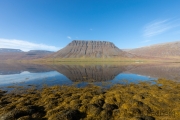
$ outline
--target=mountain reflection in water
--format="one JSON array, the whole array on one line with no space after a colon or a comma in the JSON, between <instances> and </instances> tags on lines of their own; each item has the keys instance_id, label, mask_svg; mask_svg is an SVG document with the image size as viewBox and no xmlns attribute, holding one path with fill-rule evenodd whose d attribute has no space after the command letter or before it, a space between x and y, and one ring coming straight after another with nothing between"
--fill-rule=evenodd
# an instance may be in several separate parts
<instances>
[{"instance_id":1,"label":"mountain reflection in water","mask_svg":"<svg viewBox=\"0 0 180 120\"><path fill-rule=\"evenodd\" d=\"M61 73L66 76L71 80L74 82L99 82L111 80L115 78L118 74L123 73L123 72L128 70L129 68L126 66L108 65L55 65L57 66L53 66L52 68L60 73Z\"/></svg>"},{"instance_id":2,"label":"mountain reflection in water","mask_svg":"<svg viewBox=\"0 0 180 120\"><path fill-rule=\"evenodd\" d=\"M3 86L5 84L10 85L16 83L23 82L27 84L41 84L39 85L45 84L49 85L64 84L73 84L74 82L78 82L82 84L85 83L99 83L104 82L121 83L121 81L126 80L130 82L136 82L140 80L144 81L145 80L151 80L159 78L163 78L176 80L180 80L180 65L171 63L171 64L132 64L123 63L103 64L79 64L73 65L75 64L64 64L44 65L36 64L4 63L0 63L0 86Z\"/></svg>"}]
</instances>

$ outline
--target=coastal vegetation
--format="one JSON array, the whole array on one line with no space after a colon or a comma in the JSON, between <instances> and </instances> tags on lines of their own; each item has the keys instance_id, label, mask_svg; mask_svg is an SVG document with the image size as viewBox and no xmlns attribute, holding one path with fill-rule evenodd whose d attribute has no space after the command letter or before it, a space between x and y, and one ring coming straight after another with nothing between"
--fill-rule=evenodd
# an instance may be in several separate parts
<instances>
[{"instance_id":1,"label":"coastal vegetation","mask_svg":"<svg viewBox=\"0 0 180 120\"><path fill-rule=\"evenodd\" d=\"M49 87L44 85L40 90L33 86L29 88L16 87L15 86L13 90L6 92L2 90L0 92L0 120L11 120L15 119L20 120L34 120L38 119L47 120L87 120L120 120L118 119L127 120L131 119L134 120L163 120L161 119L170 120L180 120L180 94L178 94L180 91L180 83L171 80L161 79L157 79L153 83L147 82L141 82L137 84L129 83L131 84L117 84L109 88L105 88L97 86L90 84L87 86L82 88L78 88L73 86L57 86L59 85ZM11 85L11 90L13 87Z\"/></svg>"}]
</instances>

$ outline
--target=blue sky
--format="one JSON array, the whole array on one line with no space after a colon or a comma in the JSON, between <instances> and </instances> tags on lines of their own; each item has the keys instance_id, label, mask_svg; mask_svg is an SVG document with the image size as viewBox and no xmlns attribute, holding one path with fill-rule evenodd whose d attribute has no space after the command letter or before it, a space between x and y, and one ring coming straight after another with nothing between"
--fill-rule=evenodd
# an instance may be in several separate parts
<instances>
[{"instance_id":1,"label":"blue sky","mask_svg":"<svg viewBox=\"0 0 180 120\"><path fill-rule=\"evenodd\" d=\"M8 47L11 48L18 48L27 51L31 49L42 49L55 51L59 49L64 47L73 40L100 40L113 42L115 45L121 49L135 48L159 43L176 41L180 41L180 0L0 0L0 48Z\"/></svg>"}]
</instances>

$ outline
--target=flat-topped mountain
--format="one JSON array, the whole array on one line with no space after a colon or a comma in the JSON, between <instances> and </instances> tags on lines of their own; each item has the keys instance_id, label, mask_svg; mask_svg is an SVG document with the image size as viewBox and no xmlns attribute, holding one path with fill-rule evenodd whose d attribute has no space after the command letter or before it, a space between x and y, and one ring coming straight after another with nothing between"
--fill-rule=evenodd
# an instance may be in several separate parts
<instances>
[{"instance_id":1,"label":"flat-topped mountain","mask_svg":"<svg viewBox=\"0 0 180 120\"><path fill-rule=\"evenodd\" d=\"M57 52L55 53L51 56L49 57L58 58L91 58L107 58L124 57L130 57L134 56L130 54L121 50L112 43L111 42L103 41L90 41L78 40L74 40L65 47Z\"/></svg>"},{"instance_id":2,"label":"flat-topped mountain","mask_svg":"<svg viewBox=\"0 0 180 120\"><path fill-rule=\"evenodd\" d=\"M131 53L134 54L144 56L159 57L175 57L180 56L180 41L176 41L178 42L172 42L160 44L153 45L145 47L138 48L129 50L126 50L126 51Z\"/></svg>"}]
</instances>

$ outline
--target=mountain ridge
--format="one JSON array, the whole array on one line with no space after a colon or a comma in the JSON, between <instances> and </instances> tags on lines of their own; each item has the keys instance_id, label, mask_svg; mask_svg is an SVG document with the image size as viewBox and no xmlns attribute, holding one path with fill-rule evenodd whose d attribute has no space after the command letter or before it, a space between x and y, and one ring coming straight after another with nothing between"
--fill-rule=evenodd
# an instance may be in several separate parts
<instances>
[{"instance_id":1,"label":"mountain ridge","mask_svg":"<svg viewBox=\"0 0 180 120\"><path fill-rule=\"evenodd\" d=\"M31 50L27 52L25 52L19 49L4 48L0 48L0 61L15 60L26 60L37 59L42 58L53 53L52 51L40 50Z\"/></svg>"},{"instance_id":2,"label":"mountain ridge","mask_svg":"<svg viewBox=\"0 0 180 120\"><path fill-rule=\"evenodd\" d=\"M159 57L170 57L174 56L175 57L180 56L180 41L174 41L176 42L171 42L156 44L148 46L137 48L129 50L127 50L127 52L138 55L144 56Z\"/></svg>"}]
</instances>

